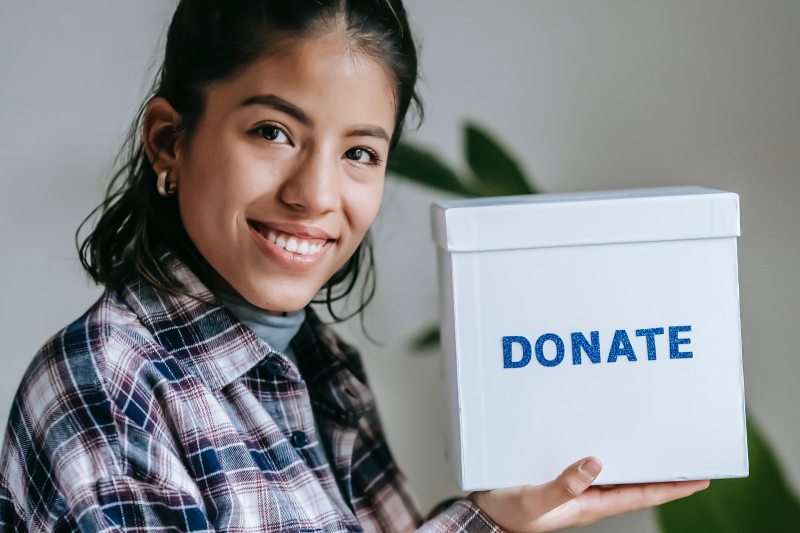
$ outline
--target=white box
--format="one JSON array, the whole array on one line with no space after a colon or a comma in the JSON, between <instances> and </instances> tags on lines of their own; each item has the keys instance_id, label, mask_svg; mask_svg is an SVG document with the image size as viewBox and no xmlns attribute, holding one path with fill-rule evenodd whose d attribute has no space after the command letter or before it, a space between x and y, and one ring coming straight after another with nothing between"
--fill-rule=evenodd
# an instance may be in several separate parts
<instances>
[{"instance_id":1,"label":"white box","mask_svg":"<svg viewBox=\"0 0 800 533\"><path fill-rule=\"evenodd\" d=\"M440 202L432 206L432 229L438 252L444 363L451 423L449 451L462 490L477 490L547 482L574 461L592 454L605 464L596 484L738 477L748 476L737 269L738 195L701 187L670 187L582 193L548 194Z\"/></svg>"}]
</instances>

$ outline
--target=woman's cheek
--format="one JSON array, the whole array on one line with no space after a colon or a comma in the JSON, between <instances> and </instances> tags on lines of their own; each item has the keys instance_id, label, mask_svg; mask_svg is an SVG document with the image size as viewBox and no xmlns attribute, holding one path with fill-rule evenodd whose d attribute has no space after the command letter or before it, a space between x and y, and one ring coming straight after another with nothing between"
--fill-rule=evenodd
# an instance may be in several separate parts
<instances>
[{"instance_id":1,"label":"woman's cheek","mask_svg":"<svg viewBox=\"0 0 800 533\"><path fill-rule=\"evenodd\" d=\"M373 183L368 183L360 193L360 197L358 202L360 206L360 217L361 221L359 225L363 228L364 233L373 222L377 216L381 204L384 186L384 181L382 178Z\"/></svg>"}]
</instances>

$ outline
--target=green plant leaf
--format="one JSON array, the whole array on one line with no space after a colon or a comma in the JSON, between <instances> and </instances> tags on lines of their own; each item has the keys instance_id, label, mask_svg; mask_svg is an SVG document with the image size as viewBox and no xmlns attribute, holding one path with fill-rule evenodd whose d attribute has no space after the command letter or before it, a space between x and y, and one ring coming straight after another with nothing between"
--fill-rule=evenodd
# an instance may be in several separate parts
<instances>
[{"instance_id":1,"label":"green plant leaf","mask_svg":"<svg viewBox=\"0 0 800 533\"><path fill-rule=\"evenodd\" d=\"M388 172L423 185L444 191L466 196L474 196L473 192L467 187L455 172L436 155L431 152L409 143L400 142L395 148L388 159Z\"/></svg>"},{"instance_id":2,"label":"green plant leaf","mask_svg":"<svg viewBox=\"0 0 800 533\"><path fill-rule=\"evenodd\" d=\"M663 533L703 532L708 533L749 533L798 531L800 527L800 503L783 476L776 458L752 419L747 419L750 474L749 478L713 480L709 488L684 499L663 505L656 511Z\"/></svg>"},{"instance_id":3,"label":"green plant leaf","mask_svg":"<svg viewBox=\"0 0 800 533\"><path fill-rule=\"evenodd\" d=\"M411 342L411 349L415 351L422 351L440 346L440 330L438 325L430 325L418 334Z\"/></svg>"},{"instance_id":4,"label":"green plant leaf","mask_svg":"<svg viewBox=\"0 0 800 533\"><path fill-rule=\"evenodd\" d=\"M478 191L481 196L532 194L538 192L526 178L519 163L486 131L474 123L467 123L464 128L464 139L467 162L476 179Z\"/></svg>"}]
</instances>

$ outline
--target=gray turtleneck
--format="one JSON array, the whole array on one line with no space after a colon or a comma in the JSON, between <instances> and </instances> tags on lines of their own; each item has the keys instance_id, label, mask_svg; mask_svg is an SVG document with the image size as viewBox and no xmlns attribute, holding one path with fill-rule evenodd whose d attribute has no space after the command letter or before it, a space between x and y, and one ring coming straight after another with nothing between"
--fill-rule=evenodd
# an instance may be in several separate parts
<instances>
[{"instance_id":1,"label":"gray turtleneck","mask_svg":"<svg viewBox=\"0 0 800 533\"><path fill-rule=\"evenodd\" d=\"M268 346L285 355L297 365L296 357L291 347L291 340L298 332L305 318L305 309L281 315L272 315L250 303L237 294L225 292L220 292L215 295L240 321L252 329Z\"/></svg>"}]
</instances>

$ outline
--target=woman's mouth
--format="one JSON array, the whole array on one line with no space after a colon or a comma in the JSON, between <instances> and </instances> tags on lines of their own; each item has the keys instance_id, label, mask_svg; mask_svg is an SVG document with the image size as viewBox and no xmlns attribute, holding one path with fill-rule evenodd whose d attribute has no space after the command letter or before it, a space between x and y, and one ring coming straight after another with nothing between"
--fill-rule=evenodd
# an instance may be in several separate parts
<instances>
[{"instance_id":1,"label":"woman's mouth","mask_svg":"<svg viewBox=\"0 0 800 533\"><path fill-rule=\"evenodd\" d=\"M293 265L310 265L316 263L323 253L335 240L308 235L297 235L276 229L254 220L247 220L248 224L257 236L257 245L271 256L279 258Z\"/></svg>"},{"instance_id":2,"label":"woman's mouth","mask_svg":"<svg viewBox=\"0 0 800 533\"><path fill-rule=\"evenodd\" d=\"M320 252L326 241L321 241L301 239L286 234L269 231L266 236L268 240L289 252L296 253L300 255L312 255Z\"/></svg>"}]
</instances>

